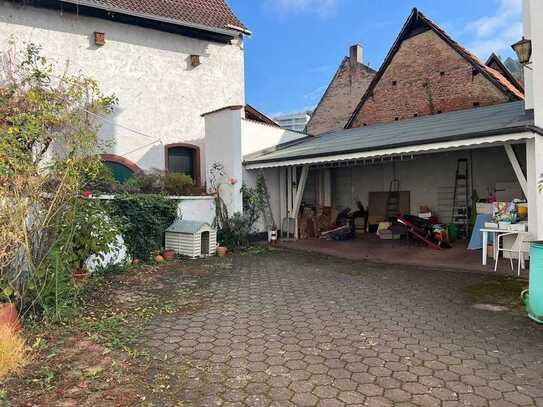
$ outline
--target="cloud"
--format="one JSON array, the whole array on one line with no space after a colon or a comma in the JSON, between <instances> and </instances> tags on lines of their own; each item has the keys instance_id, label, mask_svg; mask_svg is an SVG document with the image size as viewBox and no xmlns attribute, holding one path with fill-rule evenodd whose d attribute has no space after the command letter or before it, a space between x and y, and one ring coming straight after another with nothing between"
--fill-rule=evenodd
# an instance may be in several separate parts
<instances>
[{"instance_id":1,"label":"cloud","mask_svg":"<svg viewBox=\"0 0 543 407\"><path fill-rule=\"evenodd\" d=\"M312 13L324 17L335 14L339 1L340 0L266 0L267 5L275 9L284 14Z\"/></svg>"},{"instance_id":2,"label":"cloud","mask_svg":"<svg viewBox=\"0 0 543 407\"><path fill-rule=\"evenodd\" d=\"M322 85L304 94L304 99L311 101L318 101L322 96L327 87L327 85Z\"/></svg>"},{"instance_id":3,"label":"cloud","mask_svg":"<svg viewBox=\"0 0 543 407\"><path fill-rule=\"evenodd\" d=\"M483 59L487 58L492 52L510 52L510 45L520 39L522 35L522 0L497 0L497 7L495 12L490 15L482 17L467 24L466 29L468 34L473 37L472 41L468 43L470 50Z\"/></svg>"},{"instance_id":4,"label":"cloud","mask_svg":"<svg viewBox=\"0 0 543 407\"><path fill-rule=\"evenodd\" d=\"M268 117L275 118L279 116L287 115L292 114L305 112L312 111L317 107L313 104L312 105L308 105L302 106L298 108L295 108L289 111L279 111L271 114L267 114Z\"/></svg>"}]
</instances>

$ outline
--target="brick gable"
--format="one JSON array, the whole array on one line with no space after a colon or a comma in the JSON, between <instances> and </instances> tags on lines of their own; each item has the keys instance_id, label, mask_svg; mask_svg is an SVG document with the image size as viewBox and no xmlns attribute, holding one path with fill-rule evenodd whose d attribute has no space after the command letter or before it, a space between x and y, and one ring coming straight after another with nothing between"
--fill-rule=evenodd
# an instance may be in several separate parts
<instances>
[{"instance_id":1,"label":"brick gable","mask_svg":"<svg viewBox=\"0 0 543 407\"><path fill-rule=\"evenodd\" d=\"M491 105L522 99L523 94L501 74L483 64L474 56L455 42L429 20L415 9L380 70L347 124L347 128L388 122L427 115Z\"/></svg>"},{"instance_id":2,"label":"brick gable","mask_svg":"<svg viewBox=\"0 0 543 407\"><path fill-rule=\"evenodd\" d=\"M339 68L318 105L306 127L306 132L311 135L316 135L333 130L343 129L374 76L376 72L362 63L355 63L351 67L350 58L346 56L343 60Z\"/></svg>"}]
</instances>

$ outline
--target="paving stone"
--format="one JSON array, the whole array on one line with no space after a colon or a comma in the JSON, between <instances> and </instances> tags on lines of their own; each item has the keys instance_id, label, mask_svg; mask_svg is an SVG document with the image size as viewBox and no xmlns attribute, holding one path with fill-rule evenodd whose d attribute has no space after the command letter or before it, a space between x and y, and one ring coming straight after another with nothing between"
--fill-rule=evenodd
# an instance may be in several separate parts
<instances>
[{"instance_id":1,"label":"paving stone","mask_svg":"<svg viewBox=\"0 0 543 407\"><path fill-rule=\"evenodd\" d=\"M472 308L473 300L465 294L465 287L483 282L490 277L484 275L392 266L379 266L286 252L261 255L232 256L232 268L216 276L210 272L205 304L193 312L162 316L152 321L138 342L147 344L160 358L166 353L181 363L189 361L193 368L187 370L183 385L184 405L213 406L317 406L332 407L345 406L396 407L427 406L434 407L481 406L498 407L543 405L543 327L527 322L526 317L515 312L493 313ZM186 277L180 276L174 285L182 283Z\"/></svg>"},{"instance_id":2,"label":"paving stone","mask_svg":"<svg viewBox=\"0 0 543 407\"><path fill-rule=\"evenodd\" d=\"M293 397L291 401L297 406L303 407L308 406L316 406L319 401L317 397L310 393L296 393Z\"/></svg>"}]
</instances>

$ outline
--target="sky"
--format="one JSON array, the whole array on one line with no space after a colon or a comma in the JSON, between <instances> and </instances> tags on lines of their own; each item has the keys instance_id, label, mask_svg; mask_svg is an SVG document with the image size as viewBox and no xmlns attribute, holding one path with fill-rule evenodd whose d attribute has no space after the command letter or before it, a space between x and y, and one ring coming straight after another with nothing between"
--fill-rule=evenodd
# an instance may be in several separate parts
<instances>
[{"instance_id":1,"label":"sky","mask_svg":"<svg viewBox=\"0 0 543 407\"><path fill-rule=\"evenodd\" d=\"M485 61L493 51L503 57L514 56L510 46L522 37L521 7L522 0L227 0L229 5L243 22L254 34L245 40L245 66L246 102L268 115L273 116L278 114L308 110L316 106L342 60L348 53L349 46L359 42L364 48L364 61L377 71L414 6L444 29L447 33Z\"/></svg>"}]
</instances>

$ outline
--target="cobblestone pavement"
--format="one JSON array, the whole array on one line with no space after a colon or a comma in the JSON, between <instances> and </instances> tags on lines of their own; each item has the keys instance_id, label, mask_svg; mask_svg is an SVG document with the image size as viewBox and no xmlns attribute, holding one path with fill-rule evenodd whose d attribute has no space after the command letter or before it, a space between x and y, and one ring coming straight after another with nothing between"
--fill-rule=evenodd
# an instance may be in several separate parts
<instances>
[{"instance_id":1,"label":"cobblestone pavement","mask_svg":"<svg viewBox=\"0 0 543 407\"><path fill-rule=\"evenodd\" d=\"M207 406L467 406L543 406L543 328L531 322L519 311L493 312L473 307L475 300L464 293L464 286L482 281L485 276L466 273L371 265L285 252L266 255L234 257L232 270L211 282L204 306L190 315L166 317L155 321L146 335L146 342L159 354L166 352L181 364L188 362L183 392L184 405Z\"/></svg>"}]
</instances>

